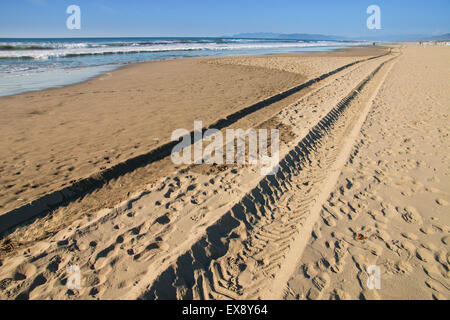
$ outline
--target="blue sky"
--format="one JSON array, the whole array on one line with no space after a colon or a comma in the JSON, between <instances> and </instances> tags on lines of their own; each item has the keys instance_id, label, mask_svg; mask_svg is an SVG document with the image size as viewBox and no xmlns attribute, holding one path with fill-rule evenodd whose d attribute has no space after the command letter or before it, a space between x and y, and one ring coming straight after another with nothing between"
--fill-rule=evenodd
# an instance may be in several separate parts
<instances>
[{"instance_id":1,"label":"blue sky","mask_svg":"<svg viewBox=\"0 0 450 320\"><path fill-rule=\"evenodd\" d=\"M84 37L129 36L216 36L229 35L246 32L305 33L314 33L344 36L383 35L402 34L421 34L434 35L450 32L450 0L369 0L225 0L69 0L0 0L0 37ZM82 15L82 30L66 30L66 8L73 4L80 6ZM382 18L382 30L367 30L366 25L367 16L366 8L374 3L381 8Z\"/></svg>"}]
</instances>

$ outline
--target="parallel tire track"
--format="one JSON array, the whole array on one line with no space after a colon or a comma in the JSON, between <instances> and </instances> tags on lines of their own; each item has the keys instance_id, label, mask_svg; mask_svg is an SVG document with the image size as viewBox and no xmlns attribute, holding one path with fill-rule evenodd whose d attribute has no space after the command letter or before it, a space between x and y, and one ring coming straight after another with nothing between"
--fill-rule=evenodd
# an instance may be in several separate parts
<instances>
[{"instance_id":1,"label":"parallel tire track","mask_svg":"<svg viewBox=\"0 0 450 320\"><path fill-rule=\"evenodd\" d=\"M273 279L277 280L276 284L281 287L282 281L277 278L286 256L289 252L294 238L296 238L311 214L311 208L319 206L316 202L322 186L327 179L338 157L342 156L340 147L347 142L346 138L355 123L360 121L361 103L359 99L360 94L379 72L390 60L382 63L327 114L280 162L280 169L277 175L266 177L217 222L206 230L206 234L159 276L141 295L140 299L231 299L254 298L279 296L279 293L273 293Z\"/></svg>"},{"instance_id":2,"label":"parallel tire track","mask_svg":"<svg viewBox=\"0 0 450 320\"><path fill-rule=\"evenodd\" d=\"M167 143L149 152L127 160L103 171L86 178L82 179L63 189L55 191L20 207L0 215L0 235L4 235L12 229L40 215L48 213L62 206L81 198L97 189L101 188L109 182L137 169L170 156L171 151L178 141ZM387 53L382 55L359 60L338 68L309 81L282 92L236 112L223 119L217 121L206 128L203 128L203 131L213 128L218 129L223 129L253 113L266 107L274 103L282 100L298 92L353 66L359 64L389 55L391 53ZM194 132L191 132L191 142L194 136Z\"/></svg>"}]
</instances>

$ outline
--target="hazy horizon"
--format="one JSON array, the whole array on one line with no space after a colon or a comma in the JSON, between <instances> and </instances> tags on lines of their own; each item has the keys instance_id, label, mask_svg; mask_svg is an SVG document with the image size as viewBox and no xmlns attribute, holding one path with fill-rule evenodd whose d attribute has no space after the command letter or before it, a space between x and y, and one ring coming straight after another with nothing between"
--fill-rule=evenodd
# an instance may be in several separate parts
<instances>
[{"instance_id":1,"label":"hazy horizon","mask_svg":"<svg viewBox=\"0 0 450 320\"><path fill-rule=\"evenodd\" d=\"M147 2L132 0L126 2L115 0L108 1L100 0L89 1L85 0L19 0L0 3L0 38L70 38L141 37L222 37L245 33L317 34L351 38L388 37L394 35L408 36L413 35L440 35L450 32L450 24L447 15L450 10L450 2L443 0L433 1L432 5L426 1L361 1L351 0L338 2L327 0L315 3L304 1L283 0L275 3L271 1L241 1L233 0L223 3L200 0L187 2L178 0L162 2L151 1ZM81 30L66 29L67 7L74 4L81 8ZM365 22L369 16L366 12L367 7L374 4L381 8L381 30L368 30Z\"/></svg>"}]
</instances>

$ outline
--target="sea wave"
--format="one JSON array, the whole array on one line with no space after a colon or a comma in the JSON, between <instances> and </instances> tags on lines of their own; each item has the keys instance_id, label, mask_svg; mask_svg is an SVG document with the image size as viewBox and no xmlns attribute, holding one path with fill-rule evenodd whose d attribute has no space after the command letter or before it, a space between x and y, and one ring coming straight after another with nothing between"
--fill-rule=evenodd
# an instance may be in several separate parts
<instances>
[{"instance_id":1,"label":"sea wave","mask_svg":"<svg viewBox=\"0 0 450 320\"><path fill-rule=\"evenodd\" d=\"M13 45L3 44L1 45L0 46L0 51L14 51L35 50L50 50L53 48L49 47L45 47L40 45Z\"/></svg>"},{"instance_id":2,"label":"sea wave","mask_svg":"<svg viewBox=\"0 0 450 320\"><path fill-rule=\"evenodd\" d=\"M187 41L166 41L122 43L79 43L57 44L52 47L47 44L41 44L40 46L32 45L25 46L23 45L1 44L5 49L0 51L0 59L44 59L87 56L121 54L151 53L177 51L204 51L206 50L215 51L273 49L279 48L282 49L290 48L323 47L337 45L342 45L342 43L328 41L306 42L301 41L289 42L273 42L229 41L220 43L216 40L212 42L206 42L193 41L191 42Z\"/></svg>"},{"instance_id":3,"label":"sea wave","mask_svg":"<svg viewBox=\"0 0 450 320\"><path fill-rule=\"evenodd\" d=\"M250 42L253 40L240 39L242 40L236 39L150 39L146 40L138 40L134 41L130 40L126 41L117 41L107 42L103 41L85 42L77 42L43 41L29 42L31 41L23 42L0 42L0 51L27 50L54 50L61 49L84 48L120 47L137 46L163 45L176 44L198 44L213 43L217 44L232 43L236 41Z\"/></svg>"},{"instance_id":4,"label":"sea wave","mask_svg":"<svg viewBox=\"0 0 450 320\"><path fill-rule=\"evenodd\" d=\"M297 51L321 51L361 44L357 42L257 39L219 38L81 38L74 39L0 39L0 96L70 84L79 82L101 73L130 63L188 57L224 56L290 52Z\"/></svg>"}]
</instances>

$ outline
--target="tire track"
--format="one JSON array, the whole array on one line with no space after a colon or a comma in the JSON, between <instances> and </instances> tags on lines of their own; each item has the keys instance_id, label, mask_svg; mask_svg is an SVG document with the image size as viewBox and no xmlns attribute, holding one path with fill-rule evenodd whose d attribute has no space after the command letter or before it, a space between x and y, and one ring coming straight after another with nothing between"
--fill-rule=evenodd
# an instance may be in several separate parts
<instances>
[{"instance_id":1,"label":"tire track","mask_svg":"<svg viewBox=\"0 0 450 320\"><path fill-rule=\"evenodd\" d=\"M219 220L207 229L205 235L163 272L141 295L140 299L240 299L245 298L278 297L280 289L282 293L285 285L284 277L291 274L284 274L291 268L283 266L293 242L293 238L301 238L305 230L311 228L311 221L315 221L315 208L321 206L321 185L329 180L329 174L338 175L339 171L335 164L338 159L348 158L348 145L353 146L353 141L346 138L352 128L362 120L360 95L363 91L389 60L381 63L324 117L285 157L280 163L280 170L277 175L266 177L238 203ZM293 256L288 259L288 265L292 264ZM274 291L273 286L279 288Z\"/></svg>"},{"instance_id":2,"label":"tire track","mask_svg":"<svg viewBox=\"0 0 450 320\"><path fill-rule=\"evenodd\" d=\"M324 138L344 115L338 108L328 111L347 95L350 90L379 65L381 61L376 60L353 67L347 72L333 77L292 105L285 107L280 113L291 119L290 115L297 115L297 123L287 123L295 128L297 137L306 137L286 157L278 176L262 180L259 174L252 174L244 167L234 173L229 170L218 174L212 178L185 171L166 178L151 189L141 192L119 206L77 221L46 241L45 256L41 256L43 240L30 249L32 253L17 266L20 270L24 264L44 274L48 282L57 285L58 295L52 297L65 297L67 287L58 285L65 279L64 268L70 261L62 261L54 275L46 271L69 250L74 252L72 259L79 265L86 280L86 288L74 294L80 298L98 297L103 299L120 298L152 297L148 286L163 281L170 285L158 287L157 296L165 299L182 298L204 299L213 298L240 298L250 290L246 289L259 281L268 286L267 280L276 270L297 231L293 228L286 230L286 222L297 227L308 214L308 209L298 209L293 206L299 201L305 205L313 205L315 200L313 186L327 177L319 177L310 169L315 162L324 167L323 156L317 158L316 154L323 144ZM8 297L15 297L19 293L31 297L49 297L49 293L41 287L33 288L33 274L24 283L12 281L8 286ZM252 182L241 191L233 190L234 180L249 176ZM283 198L283 192L294 190L295 187L306 194L290 200ZM3 261L13 270L19 261L8 260ZM203 183L208 183L209 189L206 195L200 193ZM324 106L315 106L316 102L322 101L324 97L328 97ZM300 126L313 129L305 136ZM280 239L280 248L270 245ZM280 209L289 207L291 216ZM291 150L290 145L281 145L286 150ZM308 174L298 181L297 175ZM178 265L177 269L169 270L173 265ZM107 290L119 287L121 291ZM246 190L253 190L244 197ZM253 280L253 274L260 276ZM117 272L113 273L112 264ZM243 199L235 205L237 199ZM320 116L329 114L328 118Z\"/></svg>"},{"instance_id":3,"label":"tire track","mask_svg":"<svg viewBox=\"0 0 450 320\"><path fill-rule=\"evenodd\" d=\"M104 170L84 179L82 179L60 190L45 195L29 203L0 215L0 235L3 237L14 228L38 216L47 214L56 209L62 206L79 199L92 192L103 187L109 182L129 173L141 167L146 166L170 156L173 147L178 144L178 141L165 143L161 146L146 153L127 160L112 167ZM391 53L387 53L382 55L359 60L338 68L309 81L282 92L238 111L202 129L203 132L211 128L218 129L223 129L233 124L249 115L274 103L282 100L298 92L353 66L369 61L389 55ZM194 132L191 132L191 142L194 138Z\"/></svg>"},{"instance_id":4,"label":"tire track","mask_svg":"<svg viewBox=\"0 0 450 320\"><path fill-rule=\"evenodd\" d=\"M337 157L333 154L334 161L329 163L330 167L327 178L327 183L320 186L320 191L316 198L317 200L313 207L310 208L309 214L301 230L292 242L292 247L286 256L285 260L273 282L270 289L265 292L263 297L269 299L282 299L285 295L285 288L290 277L294 272L298 262L300 259L309 239L309 235L319 232L313 230L324 204L337 183L342 169L352 156L351 154L359 133L365 121L379 90L396 62L393 58L380 66L371 77L375 77L379 71L377 79L370 83L371 88L364 92L364 87L357 89L358 94L361 96L360 101L355 101L354 110L350 112L353 119L353 124L346 127L343 133L343 145ZM337 272L341 269L340 261L345 253L345 243L336 243L334 251L335 255L335 264L330 267ZM315 288L311 294L320 297L321 291L328 283L328 276L325 274L315 278ZM333 219L340 219L331 215L323 220L329 225L333 225ZM389 64L384 68L384 72L380 72L385 64ZM369 85L367 82L364 86Z\"/></svg>"}]
</instances>

